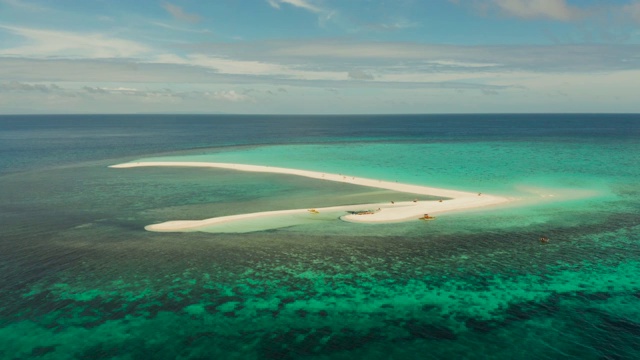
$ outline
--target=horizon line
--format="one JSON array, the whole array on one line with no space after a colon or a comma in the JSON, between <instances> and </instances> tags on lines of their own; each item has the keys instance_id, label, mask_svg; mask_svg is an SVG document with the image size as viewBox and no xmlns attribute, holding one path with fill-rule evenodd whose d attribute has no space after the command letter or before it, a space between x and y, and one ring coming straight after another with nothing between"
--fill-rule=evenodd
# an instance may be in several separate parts
<instances>
[{"instance_id":1,"label":"horizon line","mask_svg":"<svg viewBox=\"0 0 640 360\"><path fill-rule=\"evenodd\" d=\"M419 116L450 115L524 115L640 115L640 112L488 112L434 113L329 113L325 114L315 113L262 113L258 114L254 113L179 113L164 112L154 113L153 112L145 113L136 112L130 113L92 113L89 112L85 113L12 113L0 114L0 117L9 116L84 116L89 115L94 116L98 115L102 116L143 115L169 116L174 115L201 116L316 116L320 117L325 116Z\"/></svg>"}]
</instances>

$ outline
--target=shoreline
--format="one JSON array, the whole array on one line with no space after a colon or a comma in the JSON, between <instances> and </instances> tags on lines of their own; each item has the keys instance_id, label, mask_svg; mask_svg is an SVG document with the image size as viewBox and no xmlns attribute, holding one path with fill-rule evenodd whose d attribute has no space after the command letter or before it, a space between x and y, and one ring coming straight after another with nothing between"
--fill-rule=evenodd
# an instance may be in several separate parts
<instances>
[{"instance_id":1,"label":"shoreline","mask_svg":"<svg viewBox=\"0 0 640 360\"><path fill-rule=\"evenodd\" d=\"M112 168L162 167L187 167L218 168L249 172L257 172L292 175L382 189L419 195L427 195L443 197L448 199L428 201L413 201L393 203L384 203L352 205L316 208L317 212L345 212L366 209L377 209L371 214L364 215L346 214L338 218L345 221L359 223L385 223L417 220L425 214L437 214L445 212L460 211L504 204L513 200L505 197L446 189L355 177L344 175L277 167L228 163L204 162L133 162L108 166ZM235 221L285 215L304 214L314 215L307 209L293 209L289 210L269 211L211 218L200 220L184 220L170 221L146 226L145 230L165 232L197 230L196 229Z\"/></svg>"}]
</instances>

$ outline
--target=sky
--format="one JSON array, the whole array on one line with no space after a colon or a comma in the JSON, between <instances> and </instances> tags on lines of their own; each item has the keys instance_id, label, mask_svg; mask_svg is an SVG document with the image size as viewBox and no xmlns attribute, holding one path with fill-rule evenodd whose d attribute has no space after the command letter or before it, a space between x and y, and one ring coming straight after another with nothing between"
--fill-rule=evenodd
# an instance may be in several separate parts
<instances>
[{"instance_id":1,"label":"sky","mask_svg":"<svg viewBox=\"0 0 640 360\"><path fill-rule=\"evenodd\" d=\"M640 113L640 0L199 0L0 0L0 114L83 113L184 113L303 114L500 113Z\"/></svg>"}]
</instances>

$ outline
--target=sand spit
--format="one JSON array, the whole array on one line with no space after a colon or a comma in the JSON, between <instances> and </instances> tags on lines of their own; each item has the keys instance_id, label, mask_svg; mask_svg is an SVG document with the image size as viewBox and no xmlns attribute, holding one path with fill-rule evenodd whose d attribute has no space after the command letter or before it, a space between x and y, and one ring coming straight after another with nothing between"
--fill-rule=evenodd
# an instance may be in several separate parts
<instances>
[{"instance_id":1,"label":"sand spit","mask_svg":"<svg viewBox=\"0 0 640 360\"><path fill-rule=\"evenodd\" d=\"M416 220L426 214L432 215L445 212L466 210L508 203L509 198L485 194L474 193L431 187L407 184L356 177L345 175L267 166L226 163L204 162L133 162L109 166L113 168L158 167L192 167L219 168L250 172L260 172L292 175L351 184L420 195L429 195L450 198L440 201L414 201L393 203L356 205L316 208L316 212L346 212L340 218L345 221L363 223L380 223ZM172 221L146 226L146 230L167 232L196 230L197 228L208 227L240 220L244 220L286 215L303 214L310 214L309 209L294 209L288 210L260 212L189 221ZM349 211L367 209L374 210L367 214L348 213Z\"/></svg>"}]
</instances>

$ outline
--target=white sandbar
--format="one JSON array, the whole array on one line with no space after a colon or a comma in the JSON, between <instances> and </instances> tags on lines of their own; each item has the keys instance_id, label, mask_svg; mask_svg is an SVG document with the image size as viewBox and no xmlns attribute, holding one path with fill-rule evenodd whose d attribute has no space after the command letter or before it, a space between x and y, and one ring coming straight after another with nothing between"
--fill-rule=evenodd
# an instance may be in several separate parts
<instances>
[{"instance_id":1,"label":"white sandbar","mask_svg":"<svg viewBox=\"0 0 640 360\"><path fill-rule=\"evenodd\" d=\"M365 215L349 214L341 216L341 220L363 223L378 223L416 220L425 214L433 215L444 212L471 209L507 203L511 199L504 197L423 186L355 177L344 175L285 168L255 165L208 162L135 162L109 166L113 168L158 167L194 167L219 168L251 172L259 172L294 175L317 179L390 190L421 195L429 195L450 198L440 201L417 201L377 204L354 205L319 208L315 209L320 212L343 212L365 209L377 210L370 214ZM292 214L309 214L309 209L293 209L287 210L260 212L220 217L201 220L187 221L172 221L146 226L146 230L167 232L176 231L186 231L234 221Z\"/></svg>"}]
</instances>

